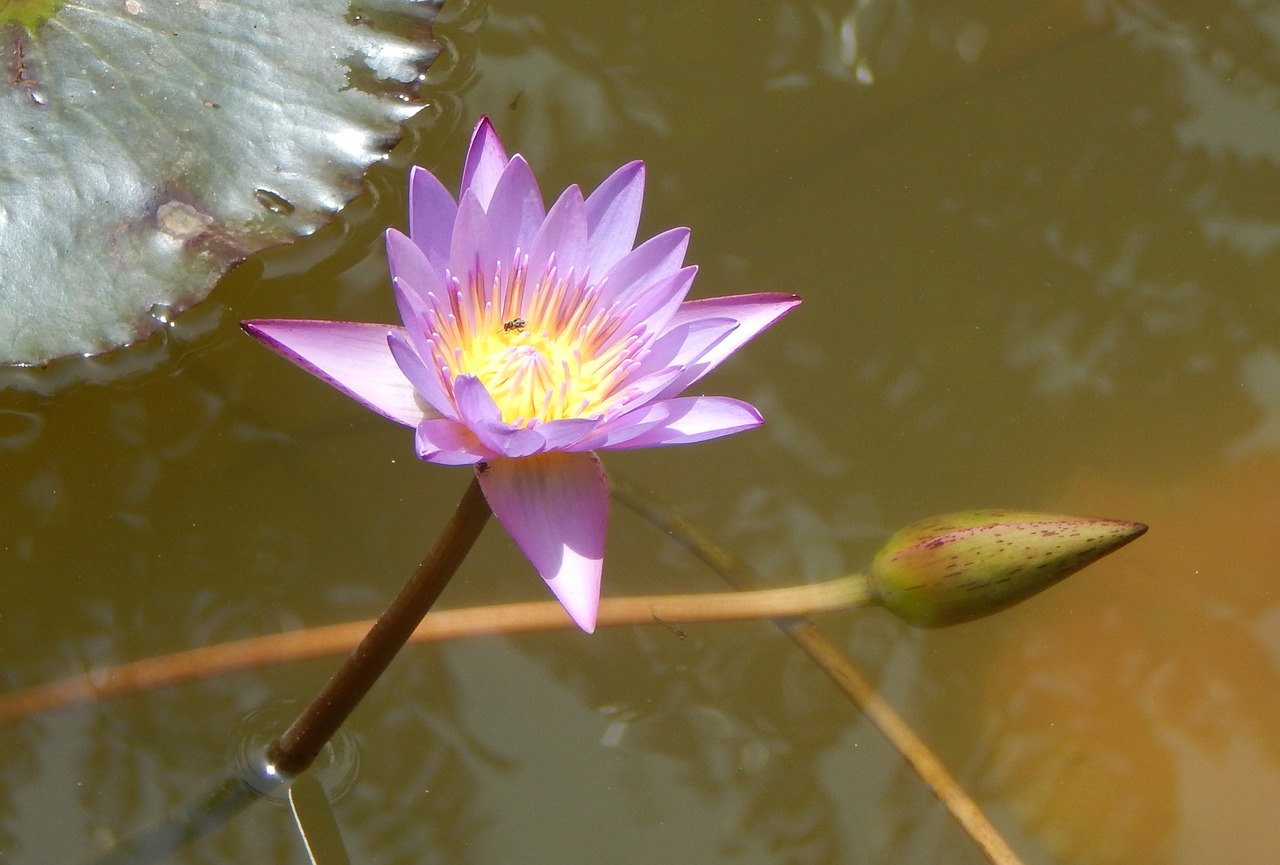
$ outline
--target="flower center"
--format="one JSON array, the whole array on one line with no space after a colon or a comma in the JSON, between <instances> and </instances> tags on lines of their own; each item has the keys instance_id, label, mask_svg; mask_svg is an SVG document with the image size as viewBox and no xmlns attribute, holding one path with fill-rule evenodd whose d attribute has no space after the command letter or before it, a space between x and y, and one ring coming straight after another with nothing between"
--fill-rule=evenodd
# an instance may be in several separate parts
<instances>
[{"instance_id":1,"label":"flower center","mask_svg":"<svg viewBox=\"0 0 1280 865\"><path fill-rule=\"evenodd\" d=\"M625 311L600 303L600 287L569 271L561 277L553 260L536 284L526 279L526 257L516 253L521 266L505 274L501 264L488 292L473 275L471 286L464 288L455 281L453 317L458 326L441 340L452 348L442 357L453 376L469 373L478 377L497 404L504 422L520 427L558 419L599 416L620 399L619 384L636 365L645 342L641 333L625 329Z\"/></svg>"}]
</instances>

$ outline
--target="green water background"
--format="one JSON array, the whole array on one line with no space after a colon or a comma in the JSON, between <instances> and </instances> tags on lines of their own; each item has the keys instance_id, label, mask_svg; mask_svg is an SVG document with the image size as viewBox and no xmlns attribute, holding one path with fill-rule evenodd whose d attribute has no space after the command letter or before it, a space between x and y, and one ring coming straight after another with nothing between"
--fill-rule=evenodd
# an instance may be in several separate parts
<instances>
[{"instance_id":1,"label":"green water background","mask_svg":"<svg viewBox=\"0 0 1280 865\"><path fill-rule=\"evenodd\" d=\"M320 235L248 261L162 339L102 362L112 381L0 394L4 529L0 533L0 674L9 689L96 667L223 640L376 615L425 551L467 482L467 473L419 463L410 433L342 397L242 336L237 321L260 316L394 321L380 232L404 223L406 166L422 163L455 187L468 132L480 113L532 164L548 199L571 182L591 188L624 160L645 158L650 175L641 235L689 224L698 295L794 290L804 306L706 381L706 390L751 400L769 419L762 431L700 446L607 455L607 467L640 480L780 582L822 579L861 567L892 529L924 515L975 505L1080 510L1113 517L1124 496L1079 496L1080 478L1107 478L1116 490L1176 489L1280 450L1280 173L1280 8L1274 3L717 2L561 3L448 6L438 32L448 49L426 84L433 100L390 163L370 172L366 194ZM357 863L975 863L983 860L875 731L768 625L740 624L494 639L409 651L348 725L360 753L359 777L335 809ZM1173 603L1174 638L1117 643L1087 669L1104 682L1140 668L1118 698L1139 705L1197 641L1248 670L1210 669L1179 684L1186 707L1119 716L1134 752L1080 733L1115 700L1073 679L1022 635L1071 631L1078 644L1113 639L1092 604L1116 585L1142 586L1114 604L1121 616L1169 594L1167 573L1125 563L1122 557L996 620L934 635L915 632L878 613L827 617L824 623L978 794L1029 862L1194 862L1205 848L1244 863L1275 829L1238 816L1252 803L1280 802L1280 759L1263 729L1280 725L1275 705L1246 696L1275 686L1280 626L1270 569L1222 603L1229 567ZM335 664L319 661L228 677L52 715L0 730L0 848L13 863L70 862L183 802L227 765L242 718L267 704L310 697ZM607 594L719 590L721 583L631 513L614 509L604 583ZM305 862L286 811L263 806L179 855L175 862ZM546 597L525 561L494 525L444 597L451 606ZM1069 712L1011 732L1027 680L1072 695ZM1208 763L1223 786L1221 818L1193 805ZM1031 658L997 688L988 681L998 658ZM1085 794L1060 797L1080 765L1091 767ZM1156 524L1141 544L1158 549L1179 531ZM1229 558L1205 545L1187 571ZM1079 816L1092 792L1101 818Z\"/></svg>"}]
</instances>

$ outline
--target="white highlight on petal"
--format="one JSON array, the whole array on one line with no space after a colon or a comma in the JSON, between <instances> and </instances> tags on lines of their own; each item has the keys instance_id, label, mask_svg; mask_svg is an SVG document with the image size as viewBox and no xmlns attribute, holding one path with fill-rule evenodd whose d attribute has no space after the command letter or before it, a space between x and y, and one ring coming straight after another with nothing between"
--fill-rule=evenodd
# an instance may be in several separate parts
<instances>
[{"instance_id":1,"label":"white highlight on petal","mask_svg":"<svg viewBox=\"0 0 1280 865\"><path fill-rule=\"evenodd\" d=\"M494 514L524 553L574 621L588 634L595 629L609 500L608 485L601 463L594 454L547 453L523 459L497 459L478 470L479 483Z\"/></svg>"}]
</instances>

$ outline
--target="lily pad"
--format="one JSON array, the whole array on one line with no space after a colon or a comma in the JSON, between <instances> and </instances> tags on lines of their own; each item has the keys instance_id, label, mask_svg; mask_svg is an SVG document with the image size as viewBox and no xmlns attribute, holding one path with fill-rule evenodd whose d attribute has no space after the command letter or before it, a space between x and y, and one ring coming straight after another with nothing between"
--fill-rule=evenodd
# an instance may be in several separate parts
<instances>
[{"instance_id":1,"label":"lily pad","mask_svg":"<svg viewBox=\"0 0 1280 865\"><path fill-rule=\"evenodd\" d=\"M384 157L400 136L400 123L419 110L418 85L438 51L430 30L442 0L371 0L355 5L343 0L190 0L85 0L42 11L57 4L14 1L0 5L0 57L4 57L4 92L0 102L0 364L41 364L60 356L96 354L146 337L175 312L200 301L231 266L252 252L313 232L359 191L359 180L370 164Z\"/></svg>"}]
</instances>

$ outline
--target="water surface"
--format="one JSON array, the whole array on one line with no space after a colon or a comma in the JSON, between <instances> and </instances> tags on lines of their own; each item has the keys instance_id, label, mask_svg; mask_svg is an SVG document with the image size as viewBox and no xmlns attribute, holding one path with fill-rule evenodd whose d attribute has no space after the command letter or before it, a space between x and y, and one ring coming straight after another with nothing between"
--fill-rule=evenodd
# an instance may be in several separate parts
<instances>
[{"instance_id":1,"label":"water surface","mask_svg":"<svg viewBox=\"0 0 1280 865\"><path fill-rule=\"evenodd\" d=\"M454 185L474 118L488 113L510 149L527 155L548 198L573 181L591 188L624 160L645 158L650 177L642 235L689 224L698 296L769 290L800 292L805 305L705 383L762 407L764 430L703 446L607 455L608 468L639 479L781 583L825 578L862 567L892 529L922 516L975 505L1032 508L1145 520L1153 530L1137 544L1010 613L952 630L920 634L879 613L826 616L823 627L857 659L973 791L1029 863L1265 862L1277 843L1280 626L1275 491L1280 483L1280 214L1280 8L1273 3L1194 4L829 2L561 3L534 8L499 2L448 7L439 33L451 50L428 82L437 99L339 222L300 244L251 259L158 341L106 362L135 370L100 383L0 393L0 444L6 456L0 644L7 688L211 642L375 615L423 554L467 483L467 474L417 462L409 432L362 409L242 336L236 322L253 316L394 320L380 231L404 223L406 166L420 162ZM359 777L334 807L354 862L972 863L983 860L890 747L770 625L742 624L552 634L410 650L347 725L360 754ZM309 698L335 662L315 661L206 681L31 719L0 731L0 847L14 863L74 862L191 798L228 765L241 719L266 705ZM605 592L715 591L722 583L635 516L617 508L611 521ZM186 849L173 862L305 862L286 810L263 805ZM495 525L444 597L452 605L544 598L545 589Z\"/></svg>"}]
</instances>

